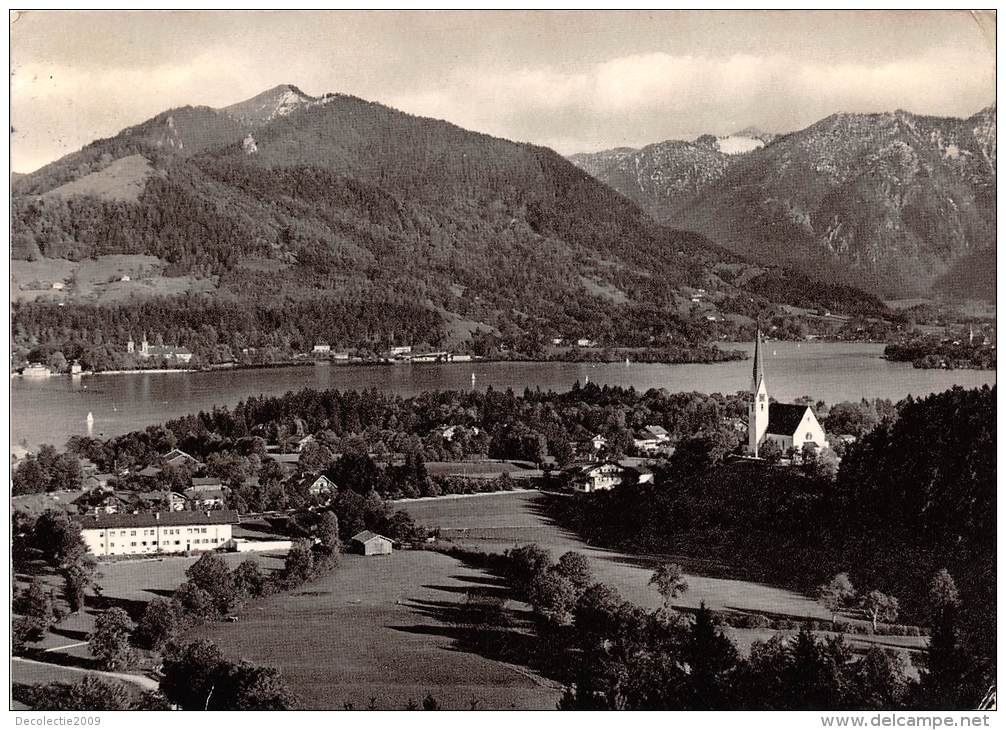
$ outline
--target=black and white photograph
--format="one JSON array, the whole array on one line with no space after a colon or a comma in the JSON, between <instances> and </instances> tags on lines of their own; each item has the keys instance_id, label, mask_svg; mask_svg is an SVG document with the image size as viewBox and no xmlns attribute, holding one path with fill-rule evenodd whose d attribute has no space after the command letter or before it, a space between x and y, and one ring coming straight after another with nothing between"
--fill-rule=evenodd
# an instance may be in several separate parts
<instances>
[{"instance_id":1,"label":"black and white photograph","mask_svg":"<svg viewBox=\"0 0 1006 730\"><path fill-rule=\"evenodd\" d=\"M9 722L27 725L57 718L107 728L139 711L296 711L309 728L333 725L305 711L418 711L400 720L443 729L425 711L552 711L606 710L656 710L644 727L994 727L997 679L997 353L996 10L9 10Z\"/></svg>"}]
</instances>

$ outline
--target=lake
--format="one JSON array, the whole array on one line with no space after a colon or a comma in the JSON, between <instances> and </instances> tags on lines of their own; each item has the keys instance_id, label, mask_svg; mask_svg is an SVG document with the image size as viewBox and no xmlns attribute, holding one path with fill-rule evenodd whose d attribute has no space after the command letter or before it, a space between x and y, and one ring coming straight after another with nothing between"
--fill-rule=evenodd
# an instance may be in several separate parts
<instances>
[{"instance_id":1,"label":"lake","mask_svg":"<svg viewBox=\"0 0 1006 730\"><path fill-rule=\"evenodd\" d=\"M138 373L90 376L81 378L57 377L41 380L11 379L11 442L33 449L43 442L62 446L72 434L87 434L86 417L89 412L94 415L93 435L106 438L218 405L232 406L248 396L262 394L278 395L299 388L377 389L406 396L433 389L471 389L471 375L476 374L475 389L530 388L568 390L576 381L636 387L641 390L660 387L672 392L730 393L749 388L751 360L712 364L666 365L661 364L519 363L500 362L396 365L334 365L185 373ZM766 358L766 377L770 394L784 402L806 394L829 403L878 397L898 400L908 395L922 396L958 385L973 387L996 383L995 371L914 369L910 364L882 360L882 344L850 343L767 342L763 345ZM736 343L724 346L753 353L752 343Z\"/></svg>"}]
</instances>

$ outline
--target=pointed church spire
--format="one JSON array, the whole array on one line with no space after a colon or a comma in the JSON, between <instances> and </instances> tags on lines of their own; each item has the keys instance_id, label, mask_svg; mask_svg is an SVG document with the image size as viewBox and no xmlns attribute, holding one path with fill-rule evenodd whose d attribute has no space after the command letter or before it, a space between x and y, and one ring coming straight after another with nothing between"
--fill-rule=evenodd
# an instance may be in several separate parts
<instances>
[{"instance_id":1,"label":"pointed church spire","mask_svg":"<svg viewBox=\"0 0 1006 730\"><path fill-rule=\"evenodd\" d=\"M753 380L752 391L757 392L764 379L764 365L761 344L761 334L759 328L756 334L753 368Z\"/></svg>"}]
</instances>

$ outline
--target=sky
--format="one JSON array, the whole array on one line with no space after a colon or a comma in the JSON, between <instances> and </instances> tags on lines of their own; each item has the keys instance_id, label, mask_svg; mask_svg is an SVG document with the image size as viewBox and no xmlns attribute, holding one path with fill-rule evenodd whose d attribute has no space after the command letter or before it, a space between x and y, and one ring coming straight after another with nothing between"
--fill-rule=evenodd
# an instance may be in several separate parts
<instances>
[{"instance_id":1,"label":"sky","mask_svg":"<svg viewBox=\"0 0 1006 730\"><path fill-rule=\"evenodd\" d=\"M835 112L879 112L900 109L932 115L968 116L995 100L995 16L956 11L868 11L412 12L94 12L29 11L11 13L11 168L24 173L175 106L187 105L227 106L282 83L294 84L309 94L345 93L506 138L546 145L567 154L711 134L726 135L752 125L771 132L793 132Z\"/></svg>"}]
</instances>

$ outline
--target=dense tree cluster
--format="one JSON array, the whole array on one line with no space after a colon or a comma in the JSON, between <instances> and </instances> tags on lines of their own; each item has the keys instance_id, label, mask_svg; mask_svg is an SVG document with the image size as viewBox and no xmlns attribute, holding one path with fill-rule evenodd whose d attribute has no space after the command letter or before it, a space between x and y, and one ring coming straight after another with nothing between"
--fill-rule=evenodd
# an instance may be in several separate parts
<instances>
[{"instance_id":1,"label":"dense tree cluster","mask_svg":"<svg viewBox=\"0 0 1006 730\"><path fill-rule=\"evenodd\" d=\"M178 367L180 363L153 358L145 359L127 352L127 341L132 338L139 349L140 338L146 333L152 344L169 344L188 348L195 356L185 368L229 361L259 366L288 361L294 354L309 352L317 342L365 353L378 353L397 343L439 343L443 337L442 317L427 308L406 301L358 299L352 301L328 295L308 300L248 303L239 307L215 297L195 295L147 300L118 305L82 304L67 308L40 301L13 305L13 336L16 349L24 361L49 362L57 352L66 360L79 362L85 370L130 369L140 367Z\"/></svg>"},{"instance_id":2,"label":"dense tree cluster","mask_svg":"<svg viewBox=\"0 0 1006 730\"><path fill-rule=\"evenodd\" d=\"M856 585L866 586L861 605L870 619L889 620L899 614L905 619L925 624L930 576L944 567L956 578L962 600L953 637L970 661L969 687L980 694L992 672L995 650L991 631L995 613L995 388L955 389L919 400L908 399L898 404L896 417L887 416L847 450L835 478L824 478L812 472L748 464L721 465L695 464L676 458L657 486L643 485L553 503L554 515L593 541L723 561L743 570L752 577L781 581L808 592L825 576L847 572Z\"/></svg>"},{"instance_id":3,"label":"dense tree cluster","mask_svg":"<svg viewBox=\"0 0 1006 730\"><path fill-rule=\"evenodd\" d=\"M80 487L83 476L78 458L71 452L57 452L52 445L42 445L37 453L27 455L12 472L11 496L61 490L72 490Z\"/></svg>"},{"instance_id":4,"label":"dense tree cluster","mask_svg":"<svg viewBox=\"0 0 1006 730\"><path fill-rule=\"evenodd\" d=\"M978 369L988 370L996 368L996 352L995 347L987 344L971 344L957 340L947 342L935 337L921 337L906 341L887 345L884 351L885 358L898 362L912 362L915 368Z\"/></svg>"},{"instance_id":5,"label":"dense tree cluster","mask_svg":"<svg viewBox=\"0 0 1006 730\"><path fill-rule=\"evenodd\" d=\"M840 636L817 638L806 623L797 632L755 641L745 657L726 635L717 614L702 606L690 617L666 605L652 613L622 599L618 592L592 578L589 563L581 553L566 553L556 563L546 551L531 543L499 555L453 550L459 558L484 566L503 577L518 598L531 604L533 640L517 655L507 654L507 660L525 662L568 687L559 703L559 709L757 709L762 710L819 709L964 709L976 706L974 671L966 664L956 621L960 605L952 578L943 569L930 582L926 620L935 633L927 653L912 658L921 667L918 681L912 678L904 655L877 645L857 649ZM501 651L523 634L504 597L470 594L466 609L464 641L481 651ZM669 594L687 590L678 566L660 566L654 576L658 587ZM835 590L843 591L843 579L838 581Z\"/></svg>"}]
</instances>

